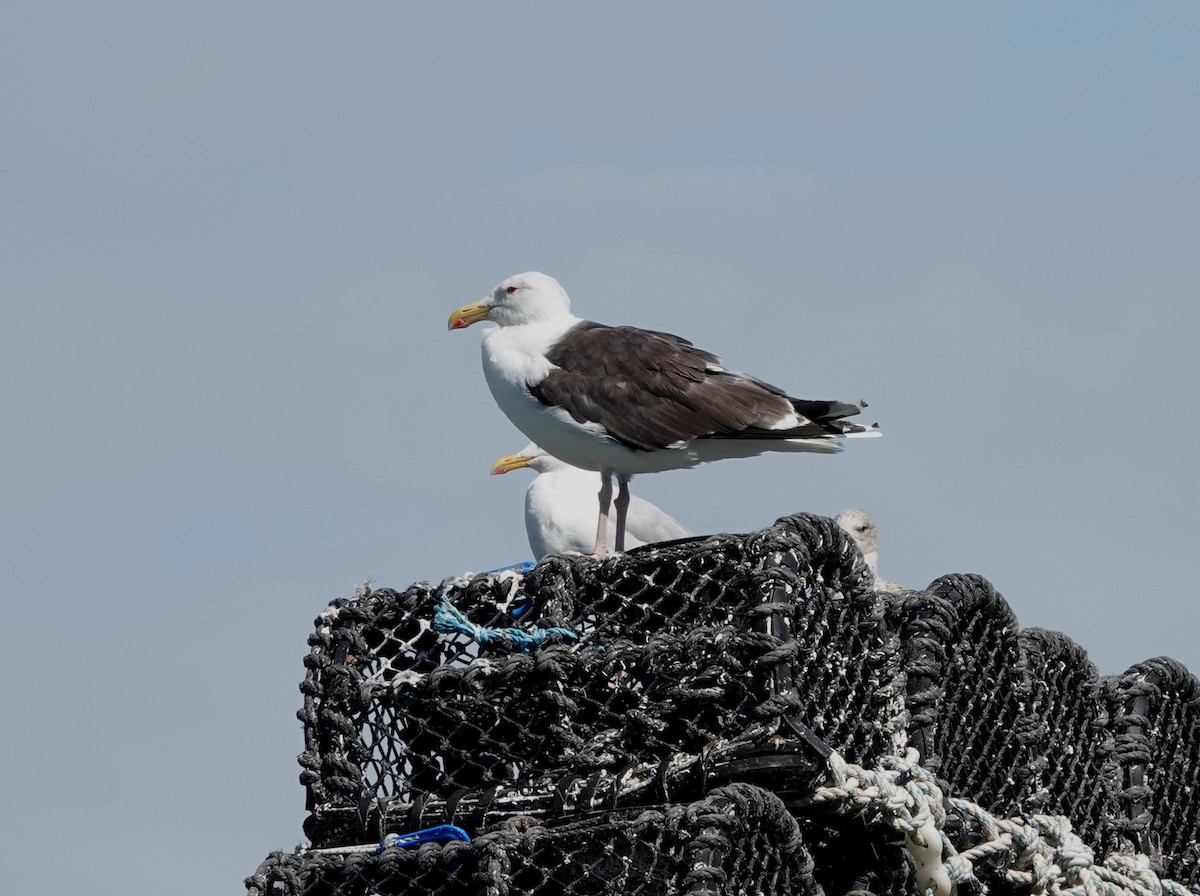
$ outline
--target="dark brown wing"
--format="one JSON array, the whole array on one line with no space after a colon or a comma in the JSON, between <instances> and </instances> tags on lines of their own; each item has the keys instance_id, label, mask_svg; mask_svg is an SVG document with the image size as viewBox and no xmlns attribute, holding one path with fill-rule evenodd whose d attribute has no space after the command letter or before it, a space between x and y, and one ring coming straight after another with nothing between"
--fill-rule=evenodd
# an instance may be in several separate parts
<instances>
[{"instance_id":1,"label":"dark brown wing","mask_svg":"<svg viewBox=\"0 0 1200 896\"><path fill-rule=\"evenodd\" d=\"M772 430L768 427L795 410L805 416L832 418L856 413L859 406L830 402L798 402L806 407L801 411L782 390L744 375L721 371L719 358L672 334L629 327L611 327L584 321L567 332L548 352L548 359L555 367L545 379L529 386L531 394L544 405L564 407L578 423L598 423L612 436L633 449L652 450L700 438L825 438L841 430L814 421L786 431Z\"/></svg>"}]
</instances>

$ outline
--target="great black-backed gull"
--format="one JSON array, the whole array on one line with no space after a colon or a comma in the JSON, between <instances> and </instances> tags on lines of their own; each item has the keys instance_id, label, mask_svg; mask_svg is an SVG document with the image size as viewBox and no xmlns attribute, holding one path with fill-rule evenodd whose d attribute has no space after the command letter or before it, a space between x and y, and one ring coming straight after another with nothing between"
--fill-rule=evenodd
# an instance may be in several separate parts
<instances>
[{"instance_id":1,"label":"great black-backed gull","mask_svg":"<svg viewBox=\"0 0 1200 896\"><path fill-rule=\"evenodd\" d=\"M866 403L793 399L782 390L751 377L726 370L717 357L672 334L623 326L610 327L573 316L568 296L555 278L531 271L508 278L481 300L458 308L448 319L449 329L462 329L482 320L497 323L482 339L483 366L486 380L499 407L527 437L570 465L601 472L594 556L605 556L613 475L618 479L616 550L623 550L631 475L677 469L724 458L754 456L767 451L838 452L843 437L880 435L878 427L847 423L842 419L859 413Z\"/></svg>"},{"instance_id":2,"label":"great black-backed gull","mask_svg":"<svg viewBox=\"0 0 1200 896\"><path fill-rule=\"evenodd\" d=\"M517 453L497 460L490 471L496 475L527 467L537 472L525 495L525 522L530 546L536 559L555 553L585 553L594 550L596 497L598 484L596 472L580 469L554 457L535 444L531 443ZM627 516L626 547L632 547L687 537L692 534L678 522L651 502L632 495ZM610 550L615 548L615 534L609 533L606 544Z\"/></svg>"},{"instance_id":3,"label":"great black-backed gull","mask_svg":"<svg viewBox=\"0 0 1200 896\"><path fill-rule=\"evenodd\" d=\"M898 584L879 578L877 570L878 530L874 521L866 511L858 508L849 508L838 514L835 520L840 527L850 535L857 545L873 577L875 590L895 594L904 593L909 590Z\"/></svg>"}]
</instances>

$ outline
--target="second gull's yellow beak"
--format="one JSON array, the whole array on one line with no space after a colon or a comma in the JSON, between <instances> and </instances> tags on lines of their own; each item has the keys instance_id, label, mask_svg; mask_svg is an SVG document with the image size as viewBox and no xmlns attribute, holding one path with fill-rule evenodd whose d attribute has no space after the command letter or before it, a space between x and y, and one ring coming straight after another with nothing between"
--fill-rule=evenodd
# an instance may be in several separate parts
<instances>
[{"instance_id":1,"label":"second gull's yellow beak","mask_svg":"<svg viewBox=\"0 0 1200 896\"><path fill-rule=\"evenodd\" d=\"M528 466L533 458L522 455L509 455L501 458L494 463L491 469L491 475L497 475L502 474Z\"/></svg>"},{"instance_id":2,"label":"second gull's yellow beak","mask_svg":"<svg viewBox=\"0 0 1200 896\"><path fill-rule=\"evenodd\" d=\"M465 328L476 322L487 319L491 308L480 302L473 302L456 309L450 316L448 323L448 329L452 330Z\"/></svg>"}]
</instances>

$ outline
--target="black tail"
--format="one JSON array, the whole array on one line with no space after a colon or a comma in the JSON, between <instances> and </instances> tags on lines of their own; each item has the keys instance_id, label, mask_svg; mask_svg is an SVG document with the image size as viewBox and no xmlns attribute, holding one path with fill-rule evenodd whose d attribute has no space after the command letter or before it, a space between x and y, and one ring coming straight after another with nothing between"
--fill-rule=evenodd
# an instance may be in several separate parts
<instances>
[{"instance_id":1,"label":"black tail","mask_svg":"<svg viewBox=\"0 0 1200 896\"><path fill-rule=\"evenodd\" d=\"M864 401L850 403L835 401L818 401L793 398L789 396L789 400L797 413L813 421L822 422L837 420L847 417L856 415L869 405Z\"/></svg>"}]
</instances>

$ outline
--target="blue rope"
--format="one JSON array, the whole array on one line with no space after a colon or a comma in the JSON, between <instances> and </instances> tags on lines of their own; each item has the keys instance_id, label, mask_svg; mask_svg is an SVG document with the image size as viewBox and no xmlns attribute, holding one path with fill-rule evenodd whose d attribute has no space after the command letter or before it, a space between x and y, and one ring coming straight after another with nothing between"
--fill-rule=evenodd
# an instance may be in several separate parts
<instances>
[{"instance_id":1,"label":"blue rope","mask_svg":"<svg viewBox=\"0 0 1200 896\"><path fill-rule=\"evenodd\" d=\"M579 640L581 635L568 629L557 627L529 630L513 628L494 628L476 625L469 620L443 596L435 610L432 625L433 630L440 633L459 633L466 634L478 643L483 644L496 640L507 640L526 652L542 643L551 633L562 635L573 640Z\"/></svg>"}]
</instances>

